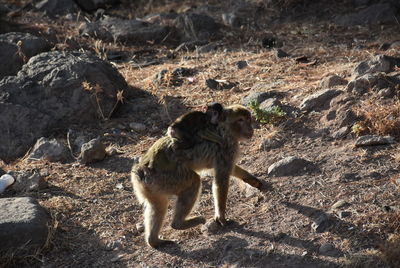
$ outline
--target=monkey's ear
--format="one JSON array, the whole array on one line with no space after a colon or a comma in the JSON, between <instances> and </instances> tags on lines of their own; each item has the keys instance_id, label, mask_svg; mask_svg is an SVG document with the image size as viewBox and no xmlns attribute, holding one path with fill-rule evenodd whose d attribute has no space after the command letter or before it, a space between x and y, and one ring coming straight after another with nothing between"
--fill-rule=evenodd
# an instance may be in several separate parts
<instances>
[{"instance_id":1,"label":"monkey's ear","mask_svg":"<svg viewBox=\"0 0 400 268\"><path fill-rule=\"evenodd\" d=\"M208 111L209 105L203 105L201 109L202 112L205 113Z\"/></svg>"}]
</instances>

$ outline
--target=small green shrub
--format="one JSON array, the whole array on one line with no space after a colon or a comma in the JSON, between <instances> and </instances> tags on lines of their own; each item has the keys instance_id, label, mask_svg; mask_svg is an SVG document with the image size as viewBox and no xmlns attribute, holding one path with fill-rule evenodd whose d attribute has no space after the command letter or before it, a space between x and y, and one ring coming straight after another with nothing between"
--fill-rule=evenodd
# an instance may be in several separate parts
<instances>
[{"instance_id":1,"label":"small green shrub","mask_svg":"<svg viewBox=\"0 0 400 268\"><path fill-rule=\"evenodd\" d=\"M249 104L249 107L253 114L255 119L259 122L263 124L270 124L274 125L282 120L286 117L286 113L279 107L272 107L272 108L268 110L263 109L259 108L260 104L255 101L254 101Z\"/></svg>"}]
</instances>

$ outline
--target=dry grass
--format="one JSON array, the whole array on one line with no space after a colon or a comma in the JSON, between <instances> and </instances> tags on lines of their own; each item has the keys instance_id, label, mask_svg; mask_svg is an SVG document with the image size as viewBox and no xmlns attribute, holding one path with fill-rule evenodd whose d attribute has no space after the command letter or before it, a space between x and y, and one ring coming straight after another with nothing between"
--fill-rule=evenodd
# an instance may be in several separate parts
<instances>
[{"instance_id":1,"label":"dry grass","mask_svg":"<svg viewBox=\"0 0 400 268\"><path fill-rule=\"evenodd\" d=\"M400 137L400 101L398 100L388 104L382 104L379 100L375 99L368 99L361 104L359 108L356 109L356 114L363 119L357 123L358 127L358 131L360 134L365 133L369 133L381 135L391 135L398 138Z\"/></svg>"}]
</instances>

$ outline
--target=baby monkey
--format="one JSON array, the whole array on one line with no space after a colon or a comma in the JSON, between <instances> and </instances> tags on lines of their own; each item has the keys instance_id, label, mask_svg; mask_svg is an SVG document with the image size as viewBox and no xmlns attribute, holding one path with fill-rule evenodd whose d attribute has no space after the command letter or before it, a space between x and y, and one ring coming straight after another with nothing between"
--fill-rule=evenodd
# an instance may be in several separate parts
<instances>
[{"instance_id":1,"label":"baby monkey","mask_svg":"<svg viewBox=\"0 0 400 268\"><path fill-rule=\"evenodd\" d=\"M215 102L207 106L206 112L192 111L185 114L177 118L174 123L169 126L167 133L170 137L177 139L176 148L181 149L187 149L191 148L195 145L198 138L209 140L221 144L223 139L211 130L214 127L220 122L225 121L226 117L223 106L219 103Z\"/></svg>"}]
</instances>

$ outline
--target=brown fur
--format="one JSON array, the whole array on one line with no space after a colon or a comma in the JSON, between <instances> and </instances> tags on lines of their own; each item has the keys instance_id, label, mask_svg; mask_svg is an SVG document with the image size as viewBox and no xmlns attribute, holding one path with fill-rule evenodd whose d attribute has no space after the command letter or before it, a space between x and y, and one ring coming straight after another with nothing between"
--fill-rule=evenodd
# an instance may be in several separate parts
<instances>
[{"instance_id":1,"label":"brown fur","mask_svg":"<svg viewBox=\"0 0 400 268\"><path fill-rule=\"evenodd\" d=\"M213 192L215 207L215 221L222 225L226 225L225 213L230 174L255 187L261 188L262 184L257 178L235 164L238 154L238 140L251 138L253 134L250 112L244 107L237 104L226 108L226 120L220 123L214 130L222 139L221 144L204 139L197 143L191 148L186 150L174 148L174 139L168 136L163 137L156 141L148 151L141 159L139 163L133 167L131 177L135 193L139 201L145 205L144 219L145 223L145 240L152 247L160 246L171 241L159 239L159 233L163 223L168 205L168 196L177 195L175 212L171 226L176 229L185 229L206 223L204 217L188 217L196 201L200 191L200 178L197 172L206 169L214 169L215 177L213 184Z\"/></svg>"}]
</instances>

